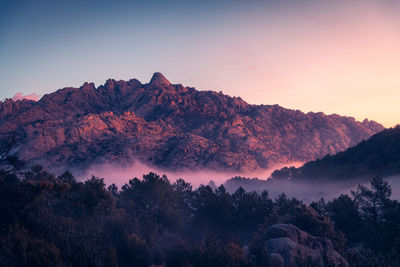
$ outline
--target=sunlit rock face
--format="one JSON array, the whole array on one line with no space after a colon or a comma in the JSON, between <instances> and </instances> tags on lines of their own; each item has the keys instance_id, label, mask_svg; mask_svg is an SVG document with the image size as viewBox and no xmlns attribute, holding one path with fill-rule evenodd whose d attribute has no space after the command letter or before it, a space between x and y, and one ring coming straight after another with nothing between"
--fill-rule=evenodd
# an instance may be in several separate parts
<instances>
[{"instance_id":1,"label":"sunlit rock face","mask_svg":"<svg viewBox=\"0 0 400 267\"><path fill-rule=\"evenodd\" d=\"M121 164L139 160L151 165L170 169L191 168L203 168L245 171L267 168L279 163L298 162L305 162L344 150L382 130L384 126L372 121L357 122L354 118L320 113L307 113L283 108L277 105L251 105L237 97L232 97L212 91L201 91L178 84L172 84L160 73L155 73L149 83L143 84L135 79L125 81L107 80L105 84L96 88L93 83L85 83L79 88L65 88L44 96L38 101L17 101L9 100L0 103L0 144L2 151L14 153L30 163L37 162L51 168L55 166L85 168L93 163L116 161Z\"/></svg>"}]
</instances>

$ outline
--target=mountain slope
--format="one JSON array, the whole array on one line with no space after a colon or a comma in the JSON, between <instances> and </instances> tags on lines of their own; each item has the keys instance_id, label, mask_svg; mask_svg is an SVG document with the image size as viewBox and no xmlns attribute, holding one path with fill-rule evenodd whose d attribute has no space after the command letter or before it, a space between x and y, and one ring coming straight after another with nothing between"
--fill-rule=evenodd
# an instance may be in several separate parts
<instances>
[{"instance_id":1,"label":"mountain slope","mask_svg":"<svg viewBox=\"0 0 400 267\"><path fill-rule=\"evenodd\" d=\"M351 148L332 156L327 156L321 159L309 162L299 168L284 168L273 173L272 177L276 179L286 179L311 181L318 180L346 180L351 178L358 179L369 179L375 175L386 176L400 174L400 126L393 128L387 129L379 133Z\"/></svg>"},{"instance_id":2,"label":"mountain slope","mask_svg":"<svg viewBox=\"0 0 400 267\"><path fill-rule=\"evenodd\" d=\"M4 151L5 144L12 148L10 153L15 153L28 162L39 162L49 167L60 166L85 168L95 162L111 162L128 163L136 159L161 167L172 168L187 168L204 167L218 169L251 170L270 167L277 163L311 160L344 150L382 130L384 126L372 121L356 122L354 118L320 113L303 113L297 110L286 109L276 105L251 105L239 98L211 91L199 91L179 84L173 85L160 73L155 73L149 83L143 84L135 79L124 81L107 80L105 84L96 88L93 83L85 83L79 88L65 88L44 96L38 101L7 101L0 103L0 145Z\"/></svg>"}]
</instances>

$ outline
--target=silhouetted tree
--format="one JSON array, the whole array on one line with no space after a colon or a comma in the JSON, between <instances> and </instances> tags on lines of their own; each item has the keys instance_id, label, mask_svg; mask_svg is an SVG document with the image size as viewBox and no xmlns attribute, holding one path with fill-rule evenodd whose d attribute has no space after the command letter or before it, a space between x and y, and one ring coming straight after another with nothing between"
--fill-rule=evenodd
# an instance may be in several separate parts
<instances>
[{"instance_id":1,"label":"silhouetted tree","mask_svg":"<svg viewBox=\"0 0 400 267\"><path fill-rule=\"evenodd\" d=\"M195 190L181 178L171 185L166 176L149 173L141 179L133 178L119 190L115 184L106 187L103 179L94 176L84 182L76 181L70 172L66 172L57 177L38 165L18 176L11 171L0 171L0 266L149 266L153 265L178 266L268 266L268 252L265 242L266 229L273 223L291 223L315 236L322 236L331 239L336 249L354 266L382 265L398 266L400 262L400 203L390 199L391 191L389 185L379 177L372 178L370 187L360 186L353 199L345 194L326 202L322 200L308 205L294 198L288 198L284 193L272 200L267 193L246 192L242 187L231 194L222 185L214 190L209 186L201 186Z\"/></svg>"},{"instance_id":2,"label":"silhouetted tree","mask_svg":"<svg viewBox=\"0 0 400 267\"><path fill-rule=\"evenodd\" d=\"M60 176L59 174L58 178L61 180L67 183L71 184L76 183L76 180L74 176L68 171L63 172Z\"/></svg>"},{"instance_id":3,"label":"silhouetted tree","mask_svg":"<svg viewBox=\"0 0 400 267\"><path fill-rule=\"evenodd\" d=\"M325 214L333 221L337 230L342 231L345 235L354 241L360 240L357 238L362 228L362 223L361 218L356 201L355 201L348 196L342 194L337 198L327 203L325 208L326 212Z\"/></svg>"}]
</instances>

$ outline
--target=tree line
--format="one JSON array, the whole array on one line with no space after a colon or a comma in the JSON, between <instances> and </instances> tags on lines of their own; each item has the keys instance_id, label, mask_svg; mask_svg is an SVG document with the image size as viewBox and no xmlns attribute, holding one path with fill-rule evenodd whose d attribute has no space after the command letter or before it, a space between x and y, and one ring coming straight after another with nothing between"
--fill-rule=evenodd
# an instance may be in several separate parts
<instances>
[{"instance_id":1,"label":"tree line","mask_svg":"<svg viewBox=\"0 0 400 267\"><path fill-rule=\"evenodd\" d=\"M172 182L167 177L151 173L144 175L142 179L134 178L119 189L115 184L106 186L103 179L94 176L84 181L77 181L69 171L57 176L36 165L29 170L22 172L0 170L0 266L147 266L154 265L177 266L268 266L264 235L267 227L276 223L290 223L313 235L326 237L332 240L335 249L353 266L400 265L400 205L398 201L391 199L391 189L389 184L379 177L373 177L369 187L361 186L350 195L342 195L330 201L321 200L307 204L297 199L288 197L283 193L275 198L269 197L268 192L247 192L241 188L230 194L222 185L215 189L203 185L196 189L182 179Z\"/></svg>"}]
</instances>

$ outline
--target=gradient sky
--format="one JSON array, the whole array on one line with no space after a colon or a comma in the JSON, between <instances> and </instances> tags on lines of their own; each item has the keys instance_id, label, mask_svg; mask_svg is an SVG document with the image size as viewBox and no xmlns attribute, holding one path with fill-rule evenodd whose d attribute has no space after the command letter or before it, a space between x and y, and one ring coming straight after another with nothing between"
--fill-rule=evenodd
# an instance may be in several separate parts
<instances>
[{"instance_id":1,"label":"gradient sky","mask_svg":"<svg viewBox=\"0 0 400 267\"><path fill-rule=\"evenodd\" d=\"M400 122L400 0L329 0L221 1L66 1L8 1L0 0L0 99L11 97L18 92L44 94L66 86L79 86L86 81L93 81L97 86L104 83L107 78L124 79L136 78L147 83L153 72L160 71L172 82L193 86L198 89L222 91L227 94L241 97L250 103L259 104L277 104L288 108L353 116L360 120L370 118L390 127Z\"/></svg>"}]
</instances>

